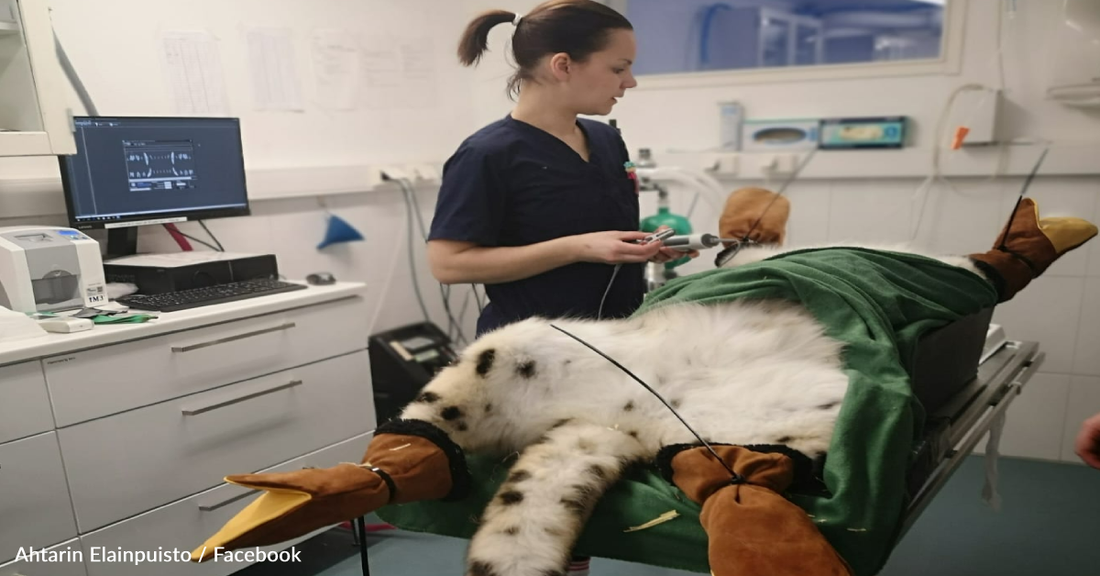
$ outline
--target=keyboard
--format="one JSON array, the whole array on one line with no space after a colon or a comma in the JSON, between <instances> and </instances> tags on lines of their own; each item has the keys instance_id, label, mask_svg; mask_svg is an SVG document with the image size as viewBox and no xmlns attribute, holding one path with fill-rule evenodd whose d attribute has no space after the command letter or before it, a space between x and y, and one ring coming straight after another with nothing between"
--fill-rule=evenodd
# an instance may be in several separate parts
<instances>
[{"instance_id":1,"label":"keyboard","mask_svg":"<svg viewBox=\"0 0 1100 576\"><path fill-rule=\"evenodd\" d=\"M305 285L291 283L267 279L257 279L158 294L135 294L117 299L120 304L124 304L132 309L166 312L177 311L209 305L218 304L291 291L306 289Z\"/></svg>"}]
</instances>

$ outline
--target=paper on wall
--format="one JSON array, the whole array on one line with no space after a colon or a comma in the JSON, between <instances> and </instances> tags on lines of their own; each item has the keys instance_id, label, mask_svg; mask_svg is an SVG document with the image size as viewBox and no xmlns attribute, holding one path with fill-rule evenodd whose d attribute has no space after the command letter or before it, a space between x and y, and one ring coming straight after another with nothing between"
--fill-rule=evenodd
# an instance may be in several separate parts
<instances>
[{"instance_id":1,"label":"paper on wall","mask_svg":"<svg viewBox=\"0 0 1100 576\"><path fill-rule=\"evenodd\" d=\"M359 49L357 43L349 31L336 29L318 29L313 32L311 40L311 50L318 102L324 108L330 110L349 111L357 108L358 86Z\"/></svg>"},{"instance_id":2,"label":"paper on wall","mask_svg":"<svg viewBox=\"0 0 1100 576\"><path fill-rule=\"evenodd\" d=\"M299 79L295 65L295 54L291 30L287 28L249 28L246 32L250 73L252 82L254 109L264 111L303 111Z\"/></svg>"},{"instance_id":3,"label":"paper on wall","mask_svg":"<svg viewBox=\"0 0 1100 576\"><path fill-rule=\"evenodd\" d=\"M169 31L162 33L162 46L175 110L177 114L228 115L228 108L217 40L213 35L203 31Z\"/></svg>"},{"instance_id":4,"label":"paper on wall","mask_svg":"<svg viewBox=\"0 0 1100 576\"><path fill-rule=\"evenodd\" d=\"M373 109L426 109L435 107L437 88L433 41L430 37L396 39L392 37L371 37L363 42L362 67L367 106Z\"/></svg>"}]
</instances>

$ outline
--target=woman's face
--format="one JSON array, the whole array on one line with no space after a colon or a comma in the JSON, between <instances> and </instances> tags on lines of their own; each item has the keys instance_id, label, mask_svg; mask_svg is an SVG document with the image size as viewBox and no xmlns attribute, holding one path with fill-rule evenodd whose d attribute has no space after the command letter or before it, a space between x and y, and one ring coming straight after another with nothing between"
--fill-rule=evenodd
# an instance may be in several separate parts
<instances>
[{"instance_id":1,"label":"woman's face","mask_svg":"<svg viewBox=\"0 0 1100 576\"><path fill-rule=\"evenodd\" d=\"M636 46L633 31L618 29L609 32L607 45L603 50L593 53L583 62L575 62L571 64L567 90L570 100L578 114L591 115L605 115L610 113L618 98L622 97L627 89L635 87L637 83L632 73L632 66L636 53Z\"/></svg>"}]
</instances>

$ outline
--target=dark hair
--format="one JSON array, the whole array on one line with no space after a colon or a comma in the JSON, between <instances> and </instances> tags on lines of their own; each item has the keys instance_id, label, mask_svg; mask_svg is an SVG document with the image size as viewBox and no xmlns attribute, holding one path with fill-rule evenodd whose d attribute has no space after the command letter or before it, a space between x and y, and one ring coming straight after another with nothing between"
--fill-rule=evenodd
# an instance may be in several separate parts
<instances>
[{"instance_id":1,"label":"dark hair","mask_svg":"<svg viewBox=\"0 0 1100 576\"><path fill-rule=\"evenodd\" d=\"M609 32L618 29L633 30L632 24L622 15L608 6L592 0L550 0L539 5L523 16L517 25L512 40L512 50L518 69L508 82L508 93L518 94L520 81L532 78L532 70L541 58L549 54L566 53L574 60L582 62L606 46ZM489 30L498 24L514 22L517 15L509 11L495 10L481 14L469 23L459 43L458 54L460 62L467 66L476 65L487 48Z\"/></svg>"}]
</instances>

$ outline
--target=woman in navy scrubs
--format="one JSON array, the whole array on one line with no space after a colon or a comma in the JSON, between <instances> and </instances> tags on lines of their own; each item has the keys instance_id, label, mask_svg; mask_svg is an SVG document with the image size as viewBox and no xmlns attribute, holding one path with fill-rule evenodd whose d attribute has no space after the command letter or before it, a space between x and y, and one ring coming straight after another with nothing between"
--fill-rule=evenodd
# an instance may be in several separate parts
<instances>
[{"instance_id":1,"label":"woman in navy scrubs","mask_svg":"<svg viewBox=\"0 0 1100 576\"><path fill-rule=\"evenodd\" d=\"M434 277L444 284L483 283L490 301L478 319L477 335L528 317L597 317L612 318L629 316L641 304L644 293L644 266L647 261L662 262L685 255L655 243L644 246L631 242L641 239L637 182L632 177L627 149L616 128L577 115L607 115L626 90L637 85L631 71L636 46L630 22L611 8L589 0L551 0L522 16L508 11L489 11L470 22L459 46L459 59L467 66L476 64L486 49L488 31L497 24L514 24L512 47L518 69L509 82L509 92L519 97L512 113L469 136L444 166L443 180L428 242L428 255ZM621 267L611 282L615 264Z\"/></svg>"}]
</instances>

